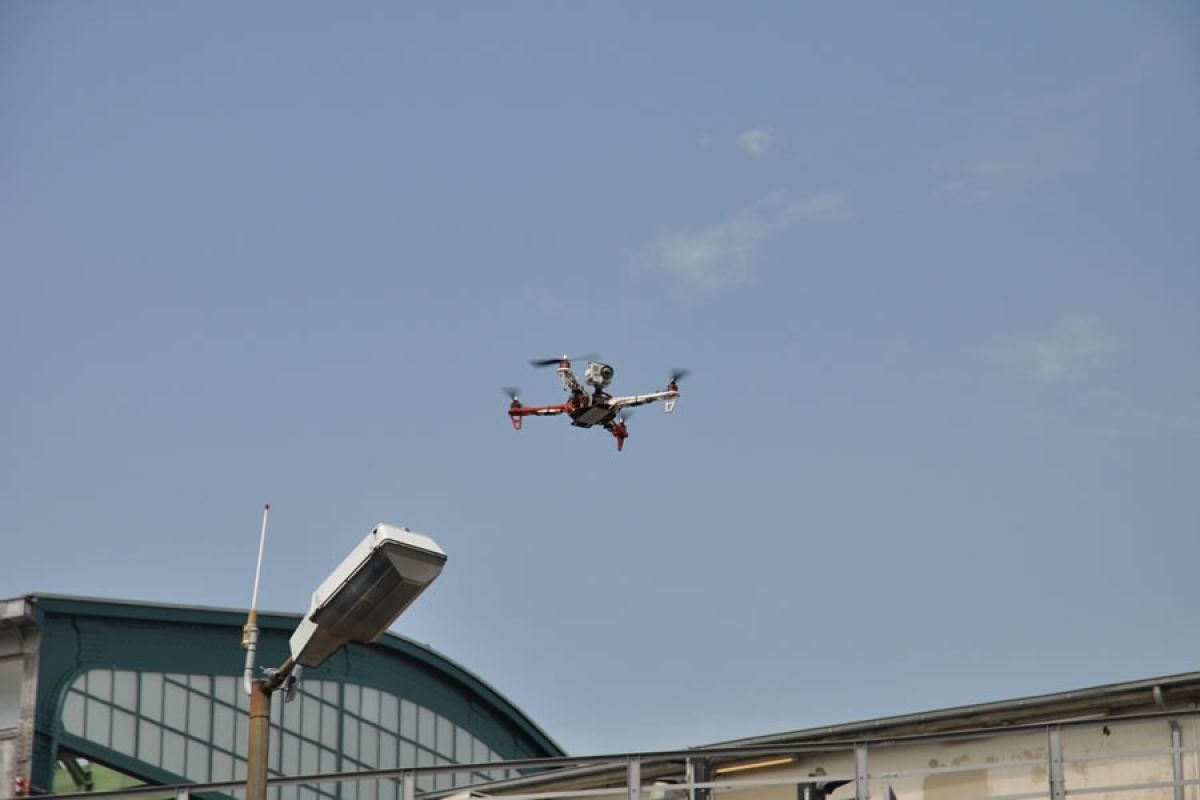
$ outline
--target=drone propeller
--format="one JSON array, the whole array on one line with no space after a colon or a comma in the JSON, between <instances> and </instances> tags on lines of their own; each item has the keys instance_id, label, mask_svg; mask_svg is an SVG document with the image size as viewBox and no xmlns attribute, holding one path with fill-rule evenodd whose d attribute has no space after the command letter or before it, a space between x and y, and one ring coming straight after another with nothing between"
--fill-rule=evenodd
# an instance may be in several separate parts
<instances>
[{"instance_id":1,"label":"drone propeller","mask_svg":"<svg viewBox=\"0 0 1200 800\"><path fill-rule=\"evenodd\" d=\"M518 387L506 386L501 389L512 401L519 401L519 391Z\"/></svg>"},{"instance_id":2,"label":"drone propeller","mask_svg":"<svg viewBox=\"0 0 1200 800\"><path fill-rule=\"evenodd\" d=\"M670 376L670 383L674 384L686 377L690 374L690 370L686 369L675 369Z\"/></svg>"},{"instance_id":3,"label":"drone propeller","mask_svg":"<svg viewBox=\"0 0 1200 800\"><path fill-rule=\"evenodd\" d=\"M559 364L564 360L571 361L594 360L597 356L593 353L588 354L575 357L559 357L547 359L533 360L529 361L533 367L540 367L555 366Z\"/></svg>"},{"instance_id":4,"label":"drone propeller","mask_svg":"<svg viewBox=\"0 0 1200 800\"><path fill-rule=\"evenodd\" d=\"M634 410L630 408L623 408L617 416L617 421L623 424L627 422L634 414Z\"/></svg>"}]
</instances>

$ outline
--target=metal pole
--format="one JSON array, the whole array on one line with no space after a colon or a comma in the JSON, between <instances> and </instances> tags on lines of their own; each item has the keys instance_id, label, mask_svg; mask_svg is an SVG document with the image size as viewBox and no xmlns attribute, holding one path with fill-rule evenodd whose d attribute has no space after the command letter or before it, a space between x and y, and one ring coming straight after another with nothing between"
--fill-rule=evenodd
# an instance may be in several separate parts
<instances>
[{"instance_id":1,"label":"metal pole","mask_svg":"<svg viewBox=\"0 0 1200 800\"><path fill-rule=\"evenodd\" d=\"M267 679L254 680L251 687L248 751L247 760L246 800L266 800L267 792L267 772L269 749L269 730L271 706L271 695L275 689Z\"/></svg>"},{"instance_id":2,"label":"metal pole","mask_svg":"<svg viewBox=\"0 0 1200 800\"><path fill-rule=\"evenodd\" d=\"M1061 727L1056 725L1050 727L1048 731L1048 744L1049 788L1051 800L1065 800L1066 794L1064 765L1063 760L1062 735Z\"/></svg>"},{"instance_id":3,"label":"metal pole","mask_svg":"<svg viewBox=\"0 0 1200 800\"><path fill-rule=\"evenodd\" d=\"M1173 796L1173 800L1184 800L1185 790L1183 783L1185 779L1183 755L1182 750L1182 733L1178 721L1172 720L1169 725L1171 734L1172 750Z\"/></svg>"},{"instance_id":4,"label":"metal pole","mask_svg":"<svg viewBox=\"0 0 1200 800\"><path fill-rule=\"evenodd\" d=\"M640 758L632 756L628 758L627 767L627 782L628 800L641 800L641 765Z\"/></svg>"},{"instance_id":5,"label":"metal pole","mask_svg":"<svg viewBox=\"0 0 1200 800\"><path fill-rule=\"evenodd\" d=\"M870 797L869 784L868 757L868 746L864 743L858 743L854 745L855 768L855 787L857 800L866 800Z\"/></svg>"}]
</instances>

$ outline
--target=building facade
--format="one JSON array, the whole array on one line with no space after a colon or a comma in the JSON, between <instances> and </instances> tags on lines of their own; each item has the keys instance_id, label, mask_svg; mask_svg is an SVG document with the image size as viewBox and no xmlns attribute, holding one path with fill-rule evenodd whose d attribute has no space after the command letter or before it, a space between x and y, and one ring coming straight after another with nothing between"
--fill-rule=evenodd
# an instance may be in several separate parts
<instances>
[{"instance_id":1,"label":"building facade","mask_svg":"<svg viewBox=\"0 0 1200 800\"><path fill-rule=\"evenodd\" d=\"M245 779L249 704L241 683L245 652L239 647L245 611L29 594L0 605L0 797L147 784L211 783ZM375 645L348 645L318 669L306 670L291 700L272 703L269 775L278 776L410 766L476 764L562 755L562 751L532 720L477 676L427 647L387 633ZM375 781L272 789L275 800L396 800L396 781ZM259 612L259 664L278 665L288 657L288 639L301 617ZM511 777L514 773L502 767L424 779L419 791L451 790L455 785Z\"/></svg>"}]
</instances>

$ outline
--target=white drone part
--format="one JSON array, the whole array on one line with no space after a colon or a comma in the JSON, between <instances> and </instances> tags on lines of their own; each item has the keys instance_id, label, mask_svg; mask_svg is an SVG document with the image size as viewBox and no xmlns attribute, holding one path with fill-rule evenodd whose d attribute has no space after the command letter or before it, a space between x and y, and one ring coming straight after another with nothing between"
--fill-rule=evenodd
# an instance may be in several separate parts
<instances>
[{"instance_id":1,"label":"white drone part","mask_svg":"<svg viewBox=\"0 0 1200 800\"><path fill-rule=\"evenodd\" d=\"M584 374L585 381L589 384L595 386L605 386L612 382L614 371L610 365L598 362L589 362Z\"/></svg>"}]
</instances>

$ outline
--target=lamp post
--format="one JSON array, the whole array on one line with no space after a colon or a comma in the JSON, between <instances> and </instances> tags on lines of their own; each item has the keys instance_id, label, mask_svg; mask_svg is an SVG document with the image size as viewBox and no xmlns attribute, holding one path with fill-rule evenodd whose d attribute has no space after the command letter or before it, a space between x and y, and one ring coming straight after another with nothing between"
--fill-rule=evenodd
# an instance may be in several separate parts
<instances>
[{"instance_id":1,"label":"lamp post","mask_svg":"<svg viewBox=\"0 0 1200 800\"><path fill-rule=\"evenodd\" d=\"M274 692L297 679L302 667L317 667L346 643L374 643L440 574L447 556L432 538L400 527L379 523L313 592L311 607L289 640L291 656L277 669L268 671L266 678L252 679L253 661L248 657L245 684L250 696L250 712L247 763L246 800L266 800L271 699ZM257 628L252 634L256 644Z\"/></svg>"}]
</instances>

